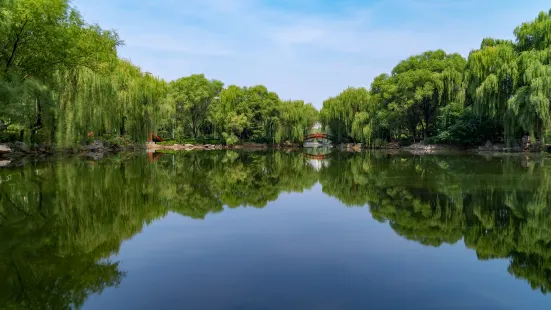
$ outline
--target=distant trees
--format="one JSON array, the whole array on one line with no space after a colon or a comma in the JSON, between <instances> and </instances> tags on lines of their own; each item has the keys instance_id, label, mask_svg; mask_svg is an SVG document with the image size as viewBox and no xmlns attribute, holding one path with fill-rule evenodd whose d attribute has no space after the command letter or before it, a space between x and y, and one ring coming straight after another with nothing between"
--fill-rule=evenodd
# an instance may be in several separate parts
<instances>
[{"instance_id":1,"label":"distant trees","mask_svg":"<svg viewBox=\"0 0 551 310\"><path fill-rule=\"evenodd\" d=\"M539 14L537 18L515 28L515 41L487 38L467 58L437 50L412 56L398 63L390 73L377 76L369 88L350 88L324 102L319 114L312 105L301 101L281 100L277 94L260 85L250 87L228 86L217 80L210 80L201 74L190 75L168 83L119 58L116 49L123 43L115 32L85 22L68 0L0 0L0 141L21 140L29 142L50 142L65 147L86 143L88 131L107 139L124 136L136 141L145 141L148 132L157 131L177 137L179 141L208 139L228 145L248 141L268 143L300 142L305 132L319 119L338 142L361 142L373 146L392 140L417 141L421 139L435 143L478 144L486 140L517 139L526 134L542 141L551 134L551 12Z\"/></svg>"},{"instance_id":2,"label":"distant trees","mask_svg":"<svg viewBox=\"0 0 551 310\"><path fill-rule=\"evenodd\" d=\"M205 138L213 139L226 144L234 144L240 141L251 141L268 143L293 142L301 142L304 133L314 125L318 118L318 111L310 104L306 104L302 101L282 101L277 94L268 90L265 86L259 85L251 87L240 87L233 85L223 88L220 81L209 81L202 75L194 75L182 78L170 83L168 101L175 106L179 140Z\"/></svg>"},{"instance_id":3,"label":"distant trees","mask_svg":"<svg viewBox=\"0 0 551 310\"><path fill-rule=\"evenodd\" d=\"M317 112L312 105L281 101L276 93L268 91L265 86L243 87L231 86L225 89L221 81L208 79L200 73L175 80L169 83L141 70L131 63L118 57L116 48L122 44L116 33L85 22L67 0L22 0L14 1L0 0L0 141L19 140L30 142L50 142L62 147L69 147L86 142L89 132L94 132L95 137L110 139L125 136L135 141L145 141L149 132L160 129L176 134L179 140L192 139L215 139L220 142L232 144L245 140L275 143L286 141L299 142L305 130L317 120Z\"/></svg>"},{"instance_id":4,"label":"distant trees","mask_svg":"<svg viewBox=\"0 0 551 310\"><path fill-rule=\"evenodd\" d=\"M383 74L375 78L365 98L356 98L352 104L343 99L351 89L345 90L340 96L326 100L320 113L324 124L338 137L338 141L349 141L364 142L372 146L381 140L402 139L412 141L423 139L429 142L468 144L482 143L485 139L496 140L503 138L507 140L517 139L526 134L543 141L551 132L551 12L541 14L534 20L521 25L514 30L516 41L511 41L488 38L483 40L480 48L472 51L467 60L457 54L446 54L443 50L430 51L411 57L399 63L390 74ZM355 126L351 120L356 119Z\"/></svg>"},{"instance_id":5,"label":"distant trees","mask_svg":"<svg viewBox=\"0 0 551 310\"><path fill-rule=\"evenodd\" d=\"M380 75L374 81L370 90L362 88L350 88L344 91L338 96L325 101L321 113L323 122L336 136L339 141L346 139L371 144L378 138L389 139L398 139L405 136L415 139L420 137L427 138L435 134L437 130L436 121L441 109L451 104L464 102L463 75L466 60L457 54L446 54L443 50L438 50L411 57L399 63L392 71L392 75Z\"/></svg>"},{"instance_id":6,"label":"distant trees","mask_svg":"<svg viewBox=\"0 0 551 310\"><path fill-rule=\"evenodd\" d=\"M353 124L358 113L367 113L370 103L370 92L363 88L354 88L350 87L337 96L326 100L323 104L323 108L320 113L320 117L324 126L335 136L338 141L345 140L353 138Z\"/></svg>"},{"instance_id":7,"label":"distant trees","mask_svg":"<svg viewBox=\"0 0 551 310\"><path fill-rule=\"evenodd\" d=\"M223 87L223 83L215 80L209 81L201 74L197 74L175 80L169 84L169 100L175 105L176 119L178 123L178 134L184 137L188 132L196 139L199 135L202 128L207 120L211 103L217 99Z\"/></svg>"}]
</instances>

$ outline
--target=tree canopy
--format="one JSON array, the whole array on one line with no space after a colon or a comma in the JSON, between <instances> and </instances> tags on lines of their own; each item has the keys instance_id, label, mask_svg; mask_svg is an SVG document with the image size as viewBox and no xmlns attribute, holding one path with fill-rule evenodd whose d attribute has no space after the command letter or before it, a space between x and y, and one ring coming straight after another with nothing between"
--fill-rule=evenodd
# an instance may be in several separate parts
<instances>
[{"instance_id":1,"label":"tree canopy","mask_svg":"<svg viewBox=\"0 0 551 310\"><path fill-rule=\"evenodd\" d=\"M523 23L514 30L515 40L485 38L478 49L471 51L467 59L458 54L438 50L428 51L401 61L388 73L377 76L368 89L349 87L338 95L325 100L319 113L311 104L298 100L285 100L263 85L243 86L229 85L201 74L193 74L167 82L118 57L117 48L123 44L117 33L86 22L68 0L1 0L0 5L0 140L55 143L66 148L85 143L92 132L94 138L118 139L122 137L138 142L145 141L150 132L155 131L168 138L175 138L180 142L201 140L229 144L252 141L273 144L301 142L304 135L319 120L338 142L358 142L373 146L396 140L409 143L421 140L431 143L480 144L486 141L513 141L527 134L543 143L551 133L551 55L550 38L551 12L541 12L534 20Z\"/></svg>"},{"instance_id":2,"label":"tree canopy","mask_svg":"<svg viewBox=\"0 0 551 310\"><path fill-rule=\"evenodd\" d=\"M551 12L540 12L535 20L523 23L514 30L515 41L487 38L483 40L479 49L471 51L467 59L458 54L447 54L441 50L430 51L407 58L396 65L391 73L377 76L372 83L369 92L369 100L357 99L352 103L340 99L350 88L337 97L328 99L324 104L320 114L327 128L336 132L339 141L360 142L375 146L385 141L397 140L414 141L422 139L430 143L452 143L469 145L480 144L487 140L502 141L512 141L528 134L544 143L545 138L551 134L550 98L551 54L550 47Z\"/></svg>"},{"instance_id":3,"label":"tree canopy","mask_svg":"<svg viewBox=\"0 0 551 310\"><path fill-rule=\"evenodd\" d=\"M0 5L0 112L0 142L20 140L35 143L44 142L66 147L86 143L92 132L92 138L118 139L122 137L138 142L144 142L150 132L155 131L182 141L189 139L210 139L222 143L232 144L242 141L258 141L270 143L297 142L317 119L317 112L311 104L280 100L279 96L262 85L247 87L230 86L225 88L221 81L208 79L202 74L194 74L167 82L118 57L116 48L123 44L115 31L102 29L99 25L86 23L68 0L1 0Z\"/></svg>"}]
</instances>

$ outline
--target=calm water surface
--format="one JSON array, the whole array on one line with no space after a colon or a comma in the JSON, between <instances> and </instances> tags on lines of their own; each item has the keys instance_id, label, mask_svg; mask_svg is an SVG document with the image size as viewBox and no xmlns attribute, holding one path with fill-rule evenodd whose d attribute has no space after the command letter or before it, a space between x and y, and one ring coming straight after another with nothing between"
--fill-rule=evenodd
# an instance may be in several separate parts
<instances>
[{"instance_id":1,"label":"calm water surface","mask_svg":"<svg viewBox=\"0 0 551 310\"><path fill-rule=\"evenodd\" d=\"M0 309L205 309L551 309L551 270L551 158L461 156L455 155L412 156L404 154L369 153L359 154L339 153L314 157L300 153L226 152L214 152L166 154L162 156L132 155L110 158L96 162L74 159L0 169Z\"/></svg>"}]
</instances>

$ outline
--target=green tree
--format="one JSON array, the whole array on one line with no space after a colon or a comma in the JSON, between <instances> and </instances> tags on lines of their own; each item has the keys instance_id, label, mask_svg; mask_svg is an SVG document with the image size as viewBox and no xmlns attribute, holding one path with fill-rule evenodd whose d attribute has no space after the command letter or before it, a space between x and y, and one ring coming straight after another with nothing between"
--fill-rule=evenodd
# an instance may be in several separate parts
<instances>
[{"instance_id":1,"label":"green tree","mask_svg":"<svg viewBox=\"0 0 551 310\"><path fill-rule=\"evenodd\" d=\"M284 141L299 143L303 142L303 139L308 130L314 126L318 119L318 111L314 108L312 104L307 104L300 100L288 100L281 103L279 122L279 129L278 136L276 140L277 142Z\"/></svg>"},{"instance_id":2,"label":"green tree","mask_svg":"<svg viewBox=\"0 0 551 310\"><path fill-rule=\"evenodd\" d=\"M207 80L203 74L195 74L188 77L181 78L170 83L169 86L169 95L170 99L175 105L176 118L178 122L179 127L178 131L182 138L185 137L187 132L190 132L193 138L197 139L201 134L201 129L208 119L209 108L213 101L217 100L223 88L223 83L216 80Z\"/></svg>"},{"instance_id":3,"label":"green tree","mask_svg":"<svg viewBox=\"0 0 551 310\"><path fill-rule=\"evenodd\" d=\"M471 99L478 114L484 117L488 117L506 125L510 123L507 105L508 100L512 97L515 91L518 79L518 68L513 42L504 40L496 40L488 38L483 40L480 49L472 51L469 56L465 73L465 78L467 85L467 94ZM511 134L514 128L506 127L506 133Z\"/></svg>"},{"instance_id":4,"label":"green tree","mask_svg":"<svg viewBox=\"0 0 551 310\"><path fill-rule=\"evenodd\" d=\"M547 13L541 12L536 19L528 23L524 23L515 29L514 33L516 37L516 49L519 54L517 58L518 76L517 88L514 95L508 102L508 109L511 115L509 119L513 128L518 126L534 137L544 139L546 134L551 128L551 14L551 10Z\"/></svg>"},{"instance_id":5,"label":"green tree","mask_svg":"<svg viewBox=\"0 0 551 310\"><path fill-rule=\"evenodd\" d=\"M395 109L401 114L406 116L402 118L411 123L410 129L420 127L425 139L435 134L435 124L439 109L453 102L462 102L464 95L464 90L462 85L464 68L466 63L465 59L458 54L447 54L441 50L425 52L421 55L413 56L399 63L392 71L392 76L398 90L395 99ZM412 132L414 139L416 133Z\"/></svg>"},{"instance_id":6,"label":"green tree","mask_svg":"<svg viewBox=\"0 0 551 310\"><path fill-rule=\"evenodd\" d=\"M324 101L322 110L320 112L320 116L322 123L336 138L337 142L345 141L353 139L353 129L352 129L357 113L369 111L370 99L369 91L364 88L355 88L349 87L336 97Z\"/></svg>"},{"instance_id":7,"label":"green tree","mask_svg":"<svg viewBox=\"0 0 551 310\"><path fill-rule=\"evenodd\" d=\"M5 1L1 3L0 11L4 18L2 28L6 30L0 38L2 49L0 53L0 89L4 89L0 97L7 107L0 116L4 122L12 124L30 134L30 139L34 140L38 131L46 126L51 130L54 117L48 113L56 110L55 90L57 86L55 77L59 72L85 66L95 71L106 61L116 56L116 48L120 43L116 34L110 31L106 31L95 25L89 25L84 22L77 11L71 8L67 0L42 1L19 0L21 1Z\"/></svg>"}]
</instances>

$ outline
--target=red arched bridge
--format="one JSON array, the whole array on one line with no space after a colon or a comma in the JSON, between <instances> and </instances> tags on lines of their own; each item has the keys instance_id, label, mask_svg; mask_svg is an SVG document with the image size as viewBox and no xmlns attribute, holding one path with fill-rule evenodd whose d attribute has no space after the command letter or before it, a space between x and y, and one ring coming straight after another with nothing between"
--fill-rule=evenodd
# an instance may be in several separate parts
<instances>
[{"instance_id":1,"label":"red arched bridge","mask_svg":"<svg viewBox=\"0 0 551 310\"><path fill-rule=\"evenodd\" d=\"M331 137L331 136L325 133L315 133L311 134L305 135L303 139L305 140L318 139L330 139Z\"/></svg>"}]
</instances>

